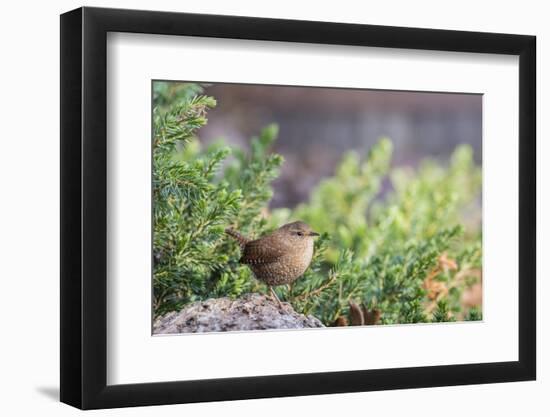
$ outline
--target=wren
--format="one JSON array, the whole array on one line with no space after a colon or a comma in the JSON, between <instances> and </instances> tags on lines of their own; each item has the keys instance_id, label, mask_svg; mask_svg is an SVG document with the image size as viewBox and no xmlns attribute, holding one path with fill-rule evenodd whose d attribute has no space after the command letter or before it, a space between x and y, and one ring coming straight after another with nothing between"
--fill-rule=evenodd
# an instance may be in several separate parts
<instances>
[{"instance_id":1,"label":"wren","mask_svg":"<svg viewBox=\"0 0 550 417\"><path fill-rule=\"evenodd\" d=\"M254 240L249 239L231 228L224 230L239 243L241 250L240 263L248 265L256 278L268 285L271 292L280 305L282 305L272 287L292 283L300 277L306 271L312 260L314 245L314 237L320 235L312 230L310 226L300 220L282 226L271 233Z\"/></svg>"}]
</instances>

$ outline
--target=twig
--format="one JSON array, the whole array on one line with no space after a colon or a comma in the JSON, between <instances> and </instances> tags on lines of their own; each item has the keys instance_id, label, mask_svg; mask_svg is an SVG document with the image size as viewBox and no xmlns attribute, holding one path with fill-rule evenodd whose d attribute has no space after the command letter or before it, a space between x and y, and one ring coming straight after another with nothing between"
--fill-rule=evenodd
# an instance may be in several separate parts
<instances>
[{"instance_id":1,"label":"twig","mask_svg":"<svg viewBox=\"0 0 550 417\"><path fill-rule=\"evenodd\" d=\"M336 279L336 275L332 275L330 279L327 282L316 289L310 292L305 293L294 297L293 296L292 301L299 301L318 294L331 285Z\"/></svg>"}]
</instances>

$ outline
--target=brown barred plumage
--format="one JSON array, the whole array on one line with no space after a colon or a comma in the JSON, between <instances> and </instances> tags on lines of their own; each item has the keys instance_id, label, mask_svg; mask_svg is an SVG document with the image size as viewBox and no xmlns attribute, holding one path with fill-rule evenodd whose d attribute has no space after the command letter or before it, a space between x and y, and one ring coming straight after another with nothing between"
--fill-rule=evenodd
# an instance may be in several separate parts
<instances>
[{"instance_id":1,"label":"brown barred plumage","mask_svg":"<svg viewBox=\"0 0 550 417\"><path fill-rule=\"evenodd\" d=\"M226 230L225 228L225 232L236 240L239 244L242 250L245 246L250 240L244 236L240 233L231 228L227 228Z\"/></svg>"},{"instance_id":2,"label":"brown barred plumage","mask_svg":"<svg viewBox=\"0 0 550 417\"><path fill-rule=\"evenodd\" d=\"M235 239L240 245L242 254L240 262L249 266L257 279L266 283L275 296L271 286L290 284L300 277L307 269L312 259L314 243L313 238L318 235L305 222L297 221L283 226L271 233L255 240L250 240L238 232L232 229L226 229L226 233Z\"/></svg>"}]
</instances>

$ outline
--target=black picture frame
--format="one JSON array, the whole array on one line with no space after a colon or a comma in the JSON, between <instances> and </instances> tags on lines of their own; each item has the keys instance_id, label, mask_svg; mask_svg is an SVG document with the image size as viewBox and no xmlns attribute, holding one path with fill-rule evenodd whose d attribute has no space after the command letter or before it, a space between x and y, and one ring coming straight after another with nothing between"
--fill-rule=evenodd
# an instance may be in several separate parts
<instances>
[{"instance_id":1,"label":"black picture frame","mask_svg":"<svg viewBox=\"0 0 550 417\"><path fill-rule=\"evenodd\" d=\"M536 40L533 36L303 21L83 7L61 15L61 306L60 310L61 330L61 401L82 409L105 408L321 394L532 380L536 377L536 222ZM107 181L106 40L108 32L120 32L328 44L517 55L519 59L519 319L519 361L506 362L264 376L107 386L106 300L107 296Z\"/></svg>"}]
</instances>

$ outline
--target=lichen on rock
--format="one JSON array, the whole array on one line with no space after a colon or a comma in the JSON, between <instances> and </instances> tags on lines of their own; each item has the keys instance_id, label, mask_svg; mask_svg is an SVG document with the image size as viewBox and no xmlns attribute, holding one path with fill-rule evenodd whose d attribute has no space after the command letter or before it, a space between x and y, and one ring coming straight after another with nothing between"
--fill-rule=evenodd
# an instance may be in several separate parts
<instances>
[{"instance_id":1,"label":"lichen on rock","mask_svg":"<svg viewBox=\"0 0 550 417\"><path fill-rule=\"evenodd\" d=\"M223 298L210 299L190 304L178 312L171 312L155 320L153 327L153 334L170 334L258 330L279 329L296 329L325 327L317 318L297 313L289 303L282 303L282 306L270 298L259 294L247 294L237 299Z\"/></svg>"}]
</instances>

